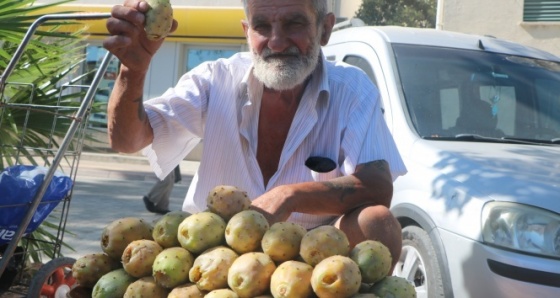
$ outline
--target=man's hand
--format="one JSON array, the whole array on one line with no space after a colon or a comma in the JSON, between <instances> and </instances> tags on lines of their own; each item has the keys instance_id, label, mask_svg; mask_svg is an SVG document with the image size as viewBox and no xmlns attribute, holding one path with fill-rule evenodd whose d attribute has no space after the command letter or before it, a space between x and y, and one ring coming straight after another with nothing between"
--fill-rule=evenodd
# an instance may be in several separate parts
<instances>
[{"instance_id":1,"label":"man's hand","mask_svg":"<svg viewBox=\"0 0 560 298\"><path fill-rule=\"evenodd\" d=\"M252 201L251 209L261 212L265 216L269 223L271 225L277 222L286 221L293 211L293 206L291 206L289 198L292 197L293 194L290 187L283 186L279 186L265 193Z\"/></svg>"},{"instance_id":2,"label":"man's hand","mask_svg":"<svg viewBox=\"0 0 560 298\"><path fill-rule=\"evenodd\" d=\"M143 73L147 72L152 57L160 47L164 39L156 40L149 40L144 29L145 13L149 8L148 4L144 1L136 0L125 0L124 5L117 5L112 8L111 16L107 21L106 27L111 35L103 41L103 46L117 57L123 65L131 71ZM177 21L173 20L171 32L175 31L178 25Z\"/></svg>"}]
</instances>

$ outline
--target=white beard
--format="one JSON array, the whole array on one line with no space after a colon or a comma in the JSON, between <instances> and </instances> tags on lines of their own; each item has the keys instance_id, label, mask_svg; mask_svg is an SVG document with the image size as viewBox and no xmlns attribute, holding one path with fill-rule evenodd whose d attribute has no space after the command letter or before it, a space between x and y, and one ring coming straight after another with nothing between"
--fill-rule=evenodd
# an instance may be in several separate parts
<instances>
[{"instance_id":1,"label":"white beard","mask_svg":"<svg viewBox=\"0 0 560 298\"><path fill-rule=\"evenodd\" d=\"M293 88L303 83L314 70L318 64L318 60L321 48L319 43L315 43L310 49L308 55L302 55L297 47L294 46L281 53L274 53L268 48L264 48L261 55L253 51L253 55L254 69L253 73L257 79L263 83L268 88L279 91L288 90Z\"/></svg>"}]
</instances>

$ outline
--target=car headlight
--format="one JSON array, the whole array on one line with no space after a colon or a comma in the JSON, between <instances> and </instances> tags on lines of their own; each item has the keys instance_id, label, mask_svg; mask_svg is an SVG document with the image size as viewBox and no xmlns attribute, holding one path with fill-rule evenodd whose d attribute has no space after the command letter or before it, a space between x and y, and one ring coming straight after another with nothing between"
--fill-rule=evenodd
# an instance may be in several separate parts
<instances>
[{"instance_id":1,"label":"car headlight","mask_svg":"<svg viewBox=\"0 0 560 298\"><path fill-rule=\"evenodd\" d=\"M560 256L560 215L556 213L543 209L526 205L506 202L491 202L484 205L482 216L482 225L483 229L482 234L484 242L492 245L523 252L559 258Z\"/></svg>"}]
</instances>

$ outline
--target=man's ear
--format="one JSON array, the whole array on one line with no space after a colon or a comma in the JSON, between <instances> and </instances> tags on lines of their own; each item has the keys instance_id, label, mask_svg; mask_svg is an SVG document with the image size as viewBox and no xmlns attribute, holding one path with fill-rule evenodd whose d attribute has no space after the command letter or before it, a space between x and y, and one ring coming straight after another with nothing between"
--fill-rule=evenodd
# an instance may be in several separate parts
<instances>
[{"instance_id":1,"label":"man's ear","mask_svg":"<svg viewBox=\"0 0 560 298\"><path fill-rule=\"evenodd\" d=\"M321 37L321 45L323 46L327 44L330 38L336 19L335 15L332 13L328 13L324 18L322 23L323 31Z\"/></svg>"},{"instance_id":2,"label":"man's ear","mask_svg":"<svg viewBox=\"0 0 560 298\"><path fill-rule=\"evenodd\" d=\"M242 20L241 23L242 27L244 31L245 36L248 37L249 24L248 23L246 20Z\"/></svg>"}]
</instances>

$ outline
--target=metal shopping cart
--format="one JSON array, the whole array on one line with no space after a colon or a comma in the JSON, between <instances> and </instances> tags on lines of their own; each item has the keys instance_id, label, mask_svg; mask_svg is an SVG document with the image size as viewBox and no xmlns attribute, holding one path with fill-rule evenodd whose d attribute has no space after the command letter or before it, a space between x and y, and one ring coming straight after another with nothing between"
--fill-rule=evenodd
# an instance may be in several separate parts
<instances>
[{"instance_id":1,"label":"metal shopping cart","mask_svg":"<svg viewBox=\"0 0 560 298\"><path fill-rule=\"evenodd\" d=\"M60 87L59 101L55 104L44 105L34 91L37 86L12 82L8 80L39 26L48 21L73 21L103 19L110 17L109 13L73 13L71 14L52 14L41 16L31 25L0 78L0 130L14 132L14 144L0 143L4 152L12 152L8 155L0 154L0 165L9 165L11 169L20 166L25 170L42 170L36 191L29 200L16 203L1 199L8 193L0 191L0 211L11 215L20 212L19 222L14 223L14 230L0 229L0 240L4 240L4 244L0 241L0 297L5 293L14 293L29 297L65 297L74 283L71 273L71 267L76 260L60 256L72 192L83 143L86 133L87 122L95 94L110 61L114 57L108 52L104 57L100 65L94 72L91 84L77 84L70 82ZM50 260L25 279L26 261L31 254L42 254L41 248L48 246L51 250ZM37 138L28 124L38 117L43 120L46 131L42 136L41 144L46 144L40 148L28 146L28 138ZM45 201L46 194L60 177L71 180L59 201ZM55 216L55 223L50 222L53 230L51 237L44 239L33 238L33 230L39 227L46 216ZM17 88L30 90L28 100L13 102L7 92L8 88ZM64 97L64 92L81 88L83 97L71 100ZM20 114L19 121L12 121L15 113ZM60 134L60 127L66 128L66 134Z\"/></svg>"}]
</instances>

